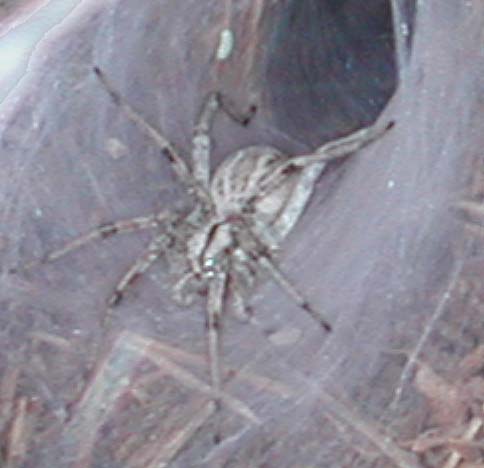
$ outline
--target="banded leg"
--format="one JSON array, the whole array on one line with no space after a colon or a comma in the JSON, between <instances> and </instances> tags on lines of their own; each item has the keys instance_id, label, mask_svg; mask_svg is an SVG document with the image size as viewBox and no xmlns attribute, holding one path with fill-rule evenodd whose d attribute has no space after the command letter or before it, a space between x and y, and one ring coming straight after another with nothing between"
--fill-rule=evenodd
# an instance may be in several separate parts
<instances>
[{"instance_id":1,"label":"banded leg","mask_svg":"<svg viewBox=\"0 0 484 468\"><path fill-rule=\"evenodd\" d=\"M360 129L347 136L331 141L320 147L313 154L305 156L297 156L291 159L290 163L304 166L316 162L326 162L346 156L359 150L380 138L395 125L394 121L391 121L383 127L376 125Z\"/></svg>"},{"instance_id":2,"label":"banded leg","mask_svg":"<svg viewBox=\"0 0 484 468\"><path fill-rule=\"evenodd\" d=\"M156 261L166 248L167 240L167 236L161 235L152 240L145 251L126 272L119 281L115 288L113 293L108 301L108 306L111 308L117 306L121 302L125 289L131 284L144 273L145 273L152 264Z\"/></svg>"},{"instance_id":3,"label":"banded leg","mask_svg":"<svg viewBox=\"0 0 484 468\"><path fill-rule=\"evenodd\" d=\"M305 311L315 320L328 332L332 332L332 327L327 319L319 310L313 309L309 302L291 283L271 260L269 257L263 255L258 258L259 264L288 295L299 307Z\"/></svg>"},{"instance_id":4,"label":"banded leg","mask_svg":"<svg viewBox=\"0 0 484 468\"><path fill-rule=\"evenodd\" d=\"M224 299L227 282L227 274L219 269L211 280L210 279L207 303L207 321L208 343L208 351L210 374L211 384L214 394L214 400L218 407L220 402L221 387L220 366L220 339L221 323Z\"/></svg>"},{"instance_id":5,"label":"banded leg","mask_svg":"<svg viewBox=\"0 0 484 468\"><path fill-rule=\"evenodd\" d=\"M288 174L293 171L298 171L312 164L319 163L326 163L349 155L363 148L381 137L394 126L394 122L390 121L385 127L375 125L361 129L351 134L336 140L329 142L317 149L312 154L295 156L289 159L283 164L277 168L271 176L266 179L258 194L258 198L264 197L267 193L275 189L286 180Z\"/></svg>"},{"instance_id":6,"label":"banded leg","mask_svg":"<svg viewBox=\"0 0 484 468\"><path fill-rule=\"evenodd\" d=\"M27 270L35 266L40 264L53 262L66 255L96 240L103 240L118 234L132 232L146 229L155 228L168 216L168 212L164 211L162 212L142 217L137 217L104 224L68 242L62 247L46 254L42 259L33 261L26 264L23 269Z\"/></svg>"},{"instance_id":7,"label":"banded leg","mask_svg":"<svg viewBox=\"0 0 484 468\"><path fill-rule=\"evenodd\" d=\"M203 104L201 111L194 129L194 135L192 141L192 165L193 177L204 187L208 189L210 177L211 133L215 117L217 112L220 108L220 97L218 93L213 92L208 95Z\"/></svg>"},{"instance_id":8,"label":"banded leg","mask_svg":"<svg viewBox=\"0 0 484 468\"><path fill-rule=\"evenodd\" d=\"M225 114L229 117L235 122L242 126L247 126L255 114L257 110L257 106L254 104L250 105L248 109L245 113L240 112L236 107L233 102L228 99L225 95L221 94L219 96L221 109L225 112Z\"/></svg>"},{"instance_id":9,"label":"banded leg","mask_svg":"<svg viewBox=\"0 0 484 468\"><path fill-rule=\"evenodd\" d=\"M236 111L231 103L218 92L210 92L206 98L203 104L196 124L194 130L194 134L192 142L192 168L194 178L204 187L208 189L209 185L210 177L211 133L216 115L219 110L223 110L231 119L243 126L248 125L256 110L256 106L251 106L246 114L242 114Z\"/></svg>"},{"instance_id":10,"label":"banded leg","mask_svg":"<svg viewBox=\"0 0 484 468\"><path fill-rule=\"evenodd\" d=\"M203 196L204 191L193 177L189 169L184 161L178 154L170 141L165 138L161 133L152 126L135 110L126 102L100 69L95 66L94 71L97 77L114 102L124 113L128 119L132 122L161 149L162 155L166 157L172 166L175 173L183 184L190 188L197 187L199 195Z\"/></svg>"},{"instance_id":11,"label":"banded leg","mask_svg":"<svg viewBox=\"0 0 484 468\"><path fill-rule=\"evenodd\" d=\"M331 332L332 328L328 320L320 311L313 309L309 302L291 283L284 275L272 260L266 248L260 239L247 222L244 222L247 232L258 248L253 255L246 253L252 251L252 249L242 250L241 248L239 255L242 260L244 254L246 257L246 261L253 261L269 274L274 281L278 284L299 307L305 311L323 327L327 332Z\"/></svg>"}]
</instances>

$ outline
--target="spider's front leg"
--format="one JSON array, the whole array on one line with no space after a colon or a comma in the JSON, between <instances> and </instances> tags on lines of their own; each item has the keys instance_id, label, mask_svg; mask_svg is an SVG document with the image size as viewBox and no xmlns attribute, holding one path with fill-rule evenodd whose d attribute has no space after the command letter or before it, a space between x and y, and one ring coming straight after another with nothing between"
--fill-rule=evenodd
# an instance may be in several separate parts
<instances>
[{"instance_id":1,"label":"spider's front leg","mask_svg":"<svg viewBox=\"0 0 484 468\"><path fill-rule=\"evenodd\" d=\"M326 164L331 161L345 157L356 152L382 137L388 131L395 125L394 121L391 121L384 126L377 124L356 131L346 136L329 142L318 148L312 154L294 156L288 159L285 163L280 165L264 182L260 189L259 197L264 197L278 186L283 183L287 176L294 172L311 166L320 163Z\"/></svg>"},{"instance_id":2,"label":"spider's front leg","mask_svg":"<svg viewBox=\"0 0 484 468\"><path fill-rule=\"evenodd\" d=\"M158 227L161 222L168 216L168 212L164 211L158 213L141 217L137 217L104 224L80 236L73 239L65 244L61 247L46 254L39 260L32 261L23 266L21 270L28 270L35 266L40 264L53 262L68 254L77 250L88 244L97 240L103 240L119 234L128 233L140 230L151 229ZM15 273L18 269L12 269L11 272Z\"/></svg>"},{"instance_id":3,"label":"spider's front leg","mask_svg":"<svg viewBox=\"0 0 484 468\"><path fill-rule=\"evenodd\" d=\"M192 141L192 169L193 177L207 189L209 188L210 170L211 138L210 136L216 114L220 107L220 97L218 93L212 92L206 98L203 104L196 124L194 128L194 133Z\"/></svg>"},{"instance_id":4,"label":"spider's front leg","mask_svg":"<svg viewBox=\"0 0 484 468\"><path fill-rule=\"evenodd\" d=\"M201 185L199 181L193 177L193 174L185 162L179 155L172 143L154 127L146 121L144 117L127 102L98 67L94 67L94 72L100 82L111 98L115 105L117 105L127 118L135 124L143 134L149 137L160 149L161 154L169 161L175 173L179 179L191 193L195 193L198 199L203 200L209 204L210 200L208 193L203 184Z\"/></svg>"},{"instance_id":5,"label":"spider's front leg","mask_svg":"<svg viewBox=\"0 0 484 468\"><path fill-rule=\"evenodd\" d=\"M192 141L192 173L194 178L204 187L208 190L210 181L211 133L216 115L220 109L233 120L243 126L247 126L252 118L256 111L256 105L251 105L245 114L239 113L225 96L218 92L213 91L208 94L203 103L196 123L194 129L194 135Z\"/></svg>"},{"instance_id":6,"label":"spider's front leg","mask_svg":"<svg viewBox=\"0 0 484 468\"><path fill-rule=\"evenodd\" d=\"M388 131L394 127L395 121L390 121L384 127L377 123L371 126L360 129L344 137L331 141L320 147L311 155L297 156L291 159L289 163L294 165L305 166L317 162L327 162L344 157L361 149L382 137Z\"/></svg>"}]
</instances>

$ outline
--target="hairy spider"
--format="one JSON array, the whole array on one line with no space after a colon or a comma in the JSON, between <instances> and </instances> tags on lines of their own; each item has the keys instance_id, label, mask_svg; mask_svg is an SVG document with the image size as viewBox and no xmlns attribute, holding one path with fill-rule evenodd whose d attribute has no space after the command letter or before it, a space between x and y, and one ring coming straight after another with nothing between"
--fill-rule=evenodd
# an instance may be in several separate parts
<instances>
[{"instance_id":1,"label":"hairy spider","mask_svg":"<svg viewBox=\"0 0 484 468\"><path fill-rule=\"evenodd\" d=\"M242 118L233 112L219 93L211 92L203 104L194 129L190 166L180 157L172 144L124 100L100 69L95 68L94 72L114 102L131 121L160 148L161 154L168 160L180 182L185 186L194 203L191 209L183 213L162 212L103 225L69 242L65 246L46 255L42 262L51 262L96 239L104 239L120 233L152 228L159 231L145 250L119 280L108 302L110 308L119 304L127 287L142 274L162 255L174 259L182 265L182 273L173 288L175 300L182 303L190 303L196 293L207 293L206 313L208 336L208 354L211 384L214 394L214 401L219 401L221 386L219 355L219 335L226 292L229 288L237 313L246 316L244 295L252 288L259 273L264 273L272 278L300 308L307 312L327 331L331 330L330 322L317 310L313 309L304 297L283 275L274 260L274 255L282 241L292 229L304 210L313 191L315 183L326 163L354 152L381 136L392 124L382 127L374 125L323 145L309 155L289 156L270 146L252 146L241 149L226 158L210 177L211 131L216 113L220 109L244 125L248 123L250 115ZM253 114L256 108L251 108L249 114Z\"/></svg>"}]
</instances>

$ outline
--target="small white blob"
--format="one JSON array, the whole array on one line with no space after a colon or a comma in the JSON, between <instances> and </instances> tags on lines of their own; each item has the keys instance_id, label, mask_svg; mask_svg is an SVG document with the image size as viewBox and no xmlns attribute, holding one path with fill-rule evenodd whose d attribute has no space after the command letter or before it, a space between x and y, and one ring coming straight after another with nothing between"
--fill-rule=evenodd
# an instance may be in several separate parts
<instances>
[{"instance_id":1,"label":"small white blob","mask_svg":"<svg viewBox=\"0 0 484 468\"><path fill-rule=\"evenodd\" d=\"M223 61L229 58L234 48L235 39L233 31L229 29L224 29L220 32L219 43L216 53L216 60Z\"/></svg>"},{"instance_id":2,"label":"small white blob","mask_svg":"<svg viewBox=\"0 0 484 468\"><path fill-rule=\"evenodd\" d=\"M122 157L128 154L128 148L119 139L115 138L108 138L105 144L105 148L106 150L114 160L120 159Z\"/></svg>"},{"instance_id":3,"label":"small white blob","mask_svg":"<svg viewBox=\"0 0 484 468\"><path fill-rule=\"evenodd\" d=\"M389 189L393 189L395 186L395 181L390 179L391 180L388 180L387 184L387 188Z\"/></svg>"},{"instance_id":4,"label":"small white blob","mask_svg":"<svg viewBox=\"0 0 484 468\"><path fill-rule=\"evenodd\" d=\"M292 327L286 327L271 334L268 338L271 343L276 346L286 346L293 345L299 341L302 335L302 331L298 328Z\"/></svg>"},{"instance_id":5,"label":"small white blob","mask_svg":"<svg viewBox=\"0 0 484 468\"><path fill-rule=\"evenodd\" d=\"M400 25L401 34L405 37L409 36L410 33L408 25L406 22L402 22Z\"/></svg>"}]
</instances>

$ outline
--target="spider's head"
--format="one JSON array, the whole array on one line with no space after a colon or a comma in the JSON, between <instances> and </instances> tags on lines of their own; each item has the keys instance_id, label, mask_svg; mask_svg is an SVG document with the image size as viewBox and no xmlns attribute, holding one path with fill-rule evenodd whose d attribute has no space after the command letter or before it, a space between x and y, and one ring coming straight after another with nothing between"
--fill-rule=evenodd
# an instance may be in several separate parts
<instances>
[{"instance_id":1,"label":"spider's head","mask_svg":"<svg viewBox=\"0 0 484 468\"><path fill-rule=\"evenodd\" d=\"M232 226L230 222L212 222L202 227L193 234L189 239L187 243L188 256L192 270L195 274L209 278L213 276L223 260L227 251L232 247L234 240L232 230Z\"/></svg>"},{"instance_id":2,"label":"spider's head","mask_svg":"<svg viewBox=\"0 0 484 468\"><path fill-rule=\"evenodd\" d=\"M215 269L219 268L226 254L226 252L230 250L234 242L232 230L232 226L230 222L226 222L222 223L214 224L207 237L206 242L201 258L202 268L205 273L213 276Z\"/></svg>"}]
</instances>

